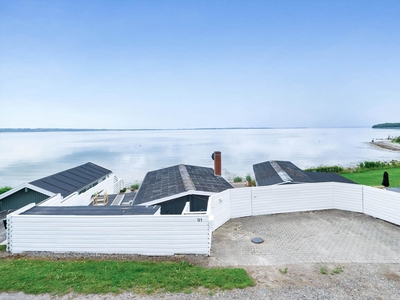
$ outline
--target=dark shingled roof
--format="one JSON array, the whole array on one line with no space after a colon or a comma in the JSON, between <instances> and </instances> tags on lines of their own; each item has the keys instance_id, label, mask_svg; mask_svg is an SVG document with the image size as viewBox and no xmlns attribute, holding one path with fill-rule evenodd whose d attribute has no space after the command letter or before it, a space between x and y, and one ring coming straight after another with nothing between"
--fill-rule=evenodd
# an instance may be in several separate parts
<instances>
[{"instance_id":1,"label":"dark shingled roof","mask_svg":"<svg viewBox=\"0 0 400 300\"><path fill-rule=\"evenodd\" d=\"M285 182L302 183L325 182L331 182L354 183L354 182L339 175L334 173L314 172L305 172L303 171L292 163L288 161L269 161L253 165L253 168L258 186L263 186L272 185Z\"/></svg>"},{"instance_id":2,"label":"dark shingled roof","mask_svg":"<svg viewBox=\"0 0 400 300\"><path fill-rule=\"evenodd\" d=\"M214 170L211 168L202 167L187 165L178 165L174 166L152 171L147 173L138 191L133 204L140 204L185 192L189 190L193 190L205 192L210 192L217 193L233 187L222 177L214 175Z\"/></svg>"},{"instance_id":3,"label":"dark shingled roof","mask_svg":"<svg viewBox=\"0 0 400 300\"><path fill-rule=\"evenodd\" d=\"M64 197L65 197L73 193L98 180L104 176L113 172L90 162L87 163L82 165L47 177L30 182L31 184L49 191L55 193L60 193Z\"/></svg>"},{"instance_id":4,"label":"dark shingled roof","mask_svg":"<svg viewBox=\"0 0 400 300\"><path fill-rule=\"evenodd\" d=\"M339 174L334 173L320 172L304 172L304 173L316 182L333 182L350 183L355 184L355 182L351 181L351 180L344 177Z\"/></svg>"},{"instance_id":5,"label":"dark shingled roof","mask_svg":"<svg viewBox=\"0 0 400 300\"><path fill-rule=\"evenodd\" d=\"M109 215L153 215L161 206L153 206L149 207L143 206L62 206L52 207L40 206L36 206L31 209L21 214L28 215L73 215L86 216Z\"/></svg>"}]
</instances>

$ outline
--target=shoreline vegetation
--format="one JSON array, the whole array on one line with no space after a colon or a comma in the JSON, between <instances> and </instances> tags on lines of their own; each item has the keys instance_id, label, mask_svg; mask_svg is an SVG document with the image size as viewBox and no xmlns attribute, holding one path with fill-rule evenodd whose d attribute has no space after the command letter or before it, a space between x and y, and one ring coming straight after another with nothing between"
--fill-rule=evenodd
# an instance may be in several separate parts
<instances>
[{"instance_id":1,"label":"shoreline vegetation","mask_svg":"<svg viewBox=\"0 0 400 300\"><path fill-rule=\"evenodd\" d=\"M314 172L324 172L337 173L348 179L349 179L356 183L369 186L381 186L382 178L382 171L387 170L390 175L390 187L400 187L400 161L394 160L388 162L371 162L367 161L360 163L354 167L346 168L337 165L331 166L320 166L318 167L305 169L305 171Z\"/></svg>"},{"instance_id":2,"label":"shoreline vegetation","mask_svg":"<svg viewBox=\"0 0 400 300\"><path fill-rule=\"evenodd\" d=\"M400 168L400 161L396 160L393 160L388 162L375 161L367 161L359 163L353 167L349 167L345 168L339 165L327 166L321 166L304 169L304 171L309 172L326 172L342 174L354 173L367 172L365 171L379 170L395 168Z\"/></svg>"}]
</instances>

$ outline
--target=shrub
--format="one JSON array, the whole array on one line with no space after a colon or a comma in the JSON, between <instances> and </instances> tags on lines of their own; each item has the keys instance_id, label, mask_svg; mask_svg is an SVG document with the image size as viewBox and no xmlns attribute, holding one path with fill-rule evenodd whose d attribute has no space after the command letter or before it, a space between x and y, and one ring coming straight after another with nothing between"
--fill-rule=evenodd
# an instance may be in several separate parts
<instances>
[{"instance_id":1,"label":"shrub","mask_svg":"<svg viewBox=\"0 0 400 300\"><path fill-rule=\"evenodd\" d=\"M125 187L119 191L121 192L119 193L125 193L126 192L126 188Z\"/></svg>"},{"instance_id":2,"label":"shrub","mask_svg":"<svg viewBox=\"0 0 400 300\"><path fill-rule=\"evenodd\" d=\"M138 183L134 183L136 184L132 184L130 187L130 188L133 192L133 190L138 190L140 186Z\"/></svg>"},{"instance_id":3,"label":"shrub","mask_svg":"<svg viewBox=\"0 0 400 300\"><path fill-rule=\"evenodd\" d=\"M243 178L239 176L235 176L237 177L234 177L233 181L236 182L242 182L243 180Z\"/></svg>"},{"instance_id":4,"label":"shrub","mask_svg":"<svg viewBox=\"0 0 400 300\"><path fill-rule=\"evenodd\" d=\"M5 187L1 187L0 190L0 194L4 193L12 189L12 187L8 186L3 186Z\"/></svg>"},{"instance_id":5,"label":"shrub","mask_svg":"<svg viewBox=\"0 0 400 300\"><path fill-rule=\"evenodd\" d=\"M400 143L400 136L398 136L398 137L393 139L392 142L395 143Z\"/></svg>"},{"instance_id":6,"label":"shrub","mask_svg":"<svg viewBox=\"0 0 400 300\"><path fill-rule=\"evenodd\" d=\"M332 165L334 166L321 166L313 168L309 168L304 171L309 172L324 172L335 173L339 173L343 171L344 169L343 167L336 165Z\"/></svg>"}]
</instances>

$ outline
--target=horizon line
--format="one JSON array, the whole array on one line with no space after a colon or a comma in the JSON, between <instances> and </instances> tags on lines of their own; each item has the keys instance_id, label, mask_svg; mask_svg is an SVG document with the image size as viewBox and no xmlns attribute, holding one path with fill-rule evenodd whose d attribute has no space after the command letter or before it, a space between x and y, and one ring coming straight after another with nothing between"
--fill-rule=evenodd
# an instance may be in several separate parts
<instances>
[{"instance_id":1,"label":"horizon line","mask_svg":"<svg viewBox=\"0 0 400 300\"><path fill-rule=\"evenodd\" d=\"M126 129L120 128L116 129L108 128L75 128L43 127L38 127L34 128L30 127L11 128L0 128L0 132L8 132L13 131L24 132L28 132L43 131L41 132L50 131L157 131L180 130L227 130L250 129L297 129L320 128L354 128L373 127L371 126L314 126L294 126L292 127L205 127L183 128L152 128Z\"/></svg>"}]
</instances>

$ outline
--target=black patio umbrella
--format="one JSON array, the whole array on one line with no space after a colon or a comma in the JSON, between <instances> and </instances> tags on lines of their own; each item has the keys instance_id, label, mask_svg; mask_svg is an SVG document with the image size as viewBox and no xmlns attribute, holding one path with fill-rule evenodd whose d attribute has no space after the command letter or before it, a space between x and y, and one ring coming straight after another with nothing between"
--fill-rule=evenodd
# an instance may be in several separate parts
<instances>
[{"instance_id":1,"label":"black patio umbrella","mask_svg":"<svg viewBox=\"0 0 400 300\"><path fill-rule=\"evenodd\" d=\"M389 174L385 171L383 174L383 178L382 185L386 187L389 187Z\"/></svg>"}]
</instances>

